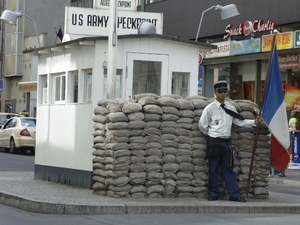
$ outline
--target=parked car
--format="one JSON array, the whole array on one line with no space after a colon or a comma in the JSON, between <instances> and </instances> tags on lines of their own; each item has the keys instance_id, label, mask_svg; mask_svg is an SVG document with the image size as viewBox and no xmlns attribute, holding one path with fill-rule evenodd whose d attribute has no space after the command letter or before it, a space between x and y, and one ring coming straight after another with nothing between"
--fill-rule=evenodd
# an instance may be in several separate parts
<instances>
[{"instance_id":1,"label":"parked car","mask_svg":"<svg viewBox=\"0 0 300 225\"><path fill-rule=\"evenodd\" d=\"M17 116L18 116L18 114L12 113L0 113L0 128L11 118Z\"/></svg>"},{"instance_id":2,"label":"parked car","mask_svg":"<svg viewBox=\"0 0 300 225\"><path fill-rule=\"evenodd\" d=\"M14 154L19 152L19 149L24 154L27 150L31 150L31 154L35 154L35 145L36 123L36 118L30 117L12 117L6 122L0 130L0 147L4 148L6 151L10 151L10 153Z\"/></svg>"}]
</instances>

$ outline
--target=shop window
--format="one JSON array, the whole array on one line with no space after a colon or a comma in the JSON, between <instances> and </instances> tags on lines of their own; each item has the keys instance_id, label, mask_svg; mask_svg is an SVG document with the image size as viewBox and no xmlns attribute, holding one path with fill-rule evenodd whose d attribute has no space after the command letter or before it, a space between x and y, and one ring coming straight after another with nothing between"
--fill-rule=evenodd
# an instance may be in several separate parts
<instances>
[{"instance_id":1,"label":"shop window","mask_svg":"<svg viewBox=\"0 0 300 225\"><path fill-rule=\"evenodd\" d=\"M48 87L47 80L47 75L40 75L39 78L39 91L40 99L39 103L42 104L47 104L48 100L47 99L48 94L47 96Z\"/></svg>"},{"instance_id":2,"label":"shop window","mask_svg":"<svg viewBox=\"0 0 300 225\"><path fill-rule=\"evenodd\" d=\"M260 100L261 102L264 96L265 86L265 81L260 81ZM284 81L282 81L283 95L285 92L285 86L286 82Z\"/></svg>"},{"instance_id":3,"label":"shop window","mask_svg":"<svg viewBox=\"0 0 300 225\"><path fill-rule=\"evenodd\" d=\"M69 73L68 79L70 80L70 103L77 103L78 101L78 71L72 71L70 72Z\"/></svg>"},{"instance_id":4,"label":"shop window","mask_svg":"<svg viewBox=\"0 0 300 225\"><path fill-rule=\"evenodd\" d=\"M86 70L83 70L83 86L84 84L83 89L83 102L91 102L92 92L92 70L90 69Z\"/></svg>"},{"instance_id":5,"label":"shop window","mask_svg":"<svg viewBox=\"0 0 300 225\"><path fill-rule=\"evenodd\" d=\"M71 0L71 6L75 7L79 7L92 8L93 6L93 0Z\"/></svg>"},{"instance_id":6,"label":"shop window","mask_svg":"<svg viewBox=\"0 0 300 225\"><path fill-rule=\"evenodd\" d=\"M173 72L172 75L172 94L176 94L181 96L183 97L187 97L189 92L189 73L185 73Z\"/></svg>"},{"instance_id":7,"label":"shop window","mask_svg":"<svg viewBox=\"0 0 300 225\"><path fill-rule=\"evenodd\" d=\"M243 82L243 99L250 100L250 101L254 101L254 82L252 81L246 81L248 82Z\"/></svg>"},{"instance_id":8,"label":"shop window","mask_svg":"<svg viewBox=\"0 0 300 225\"><path fill-rule=\"evenodd\" d=\"M161 62L149 61L142 61L134 60L133 79L133 89L132 94L134 95L142 93L153 93L159 95L160 95L161 85L161 76L162 64Z\"/></svg>"},{"instance_id":9,"label":"shop window","mask_svg":"<svg viewBox=\"0 0 300 225\"><path fill-rule=\"evenodd\" d=\"M51 76L53 76L54 94L54 102L57 103L63 103L65 100L65 92L66 84L65 86L66 81L66 77L64 73L62 74L55 74Z\"/></svg>"},{"instance_id":10,"label":"shop window","mask_svg":"<svg viewBox=\"0 0 300 225\"><path fill-rule=\"evenodd\" d=\"M116 86L115 94L115 98L121 98L121 91L122 87L121 84L122 78L121 80L122 76L122 71L121 69L117 69L116 72L116 81L115 88ZM104 89L103 87L104 93L103 92L104 99L108 98L106 97L107 93L107 70L105 67L104 72Z\"/></svg>"}]
</instances>

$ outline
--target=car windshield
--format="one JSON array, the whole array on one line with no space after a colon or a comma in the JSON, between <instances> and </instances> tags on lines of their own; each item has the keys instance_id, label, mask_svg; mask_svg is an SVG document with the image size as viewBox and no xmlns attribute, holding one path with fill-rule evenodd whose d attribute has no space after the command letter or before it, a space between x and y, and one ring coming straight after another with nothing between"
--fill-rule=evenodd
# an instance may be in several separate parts
<instances>
[{"instance_id":1,"label":"car windshield","mask_svg":"<svg viewBox=\"0 0 300 225\"><path fill-rule=\"evenodd\" d=\"M15 115L11 115L7 114L9 115L0 115L0 125L4 125L10 118L14 116Z\"/></svg>"},{"instance_id":2,"label":"car windshield","mask_svg":"<svg viewBox=\"0 0 300 225\"><path fill-rule=\"evenodd\" d=\"M35 127L36 125L36 120L35 119L21 118L21 125L25 127Z\"/></svg>"}]
</instances>

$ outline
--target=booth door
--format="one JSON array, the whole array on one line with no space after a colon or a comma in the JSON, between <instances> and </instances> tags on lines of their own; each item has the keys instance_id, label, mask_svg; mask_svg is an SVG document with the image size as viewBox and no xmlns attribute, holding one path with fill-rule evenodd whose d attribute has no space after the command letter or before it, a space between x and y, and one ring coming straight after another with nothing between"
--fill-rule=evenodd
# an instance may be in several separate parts
<instances>
[{"instance_id":1,"label":"booth door","mask_svg":"<svg viewBox=\"0 0 300 225\"><path fill-rule=\"evenodd\" d=\"M126 98L132 98L133 95L144 93L153 93L158 95L162 95L166 94L171 93L171 81L169 75L169 56L160 54L127 53L127 60L126 83Z\"/></svg>"}]
</instances>

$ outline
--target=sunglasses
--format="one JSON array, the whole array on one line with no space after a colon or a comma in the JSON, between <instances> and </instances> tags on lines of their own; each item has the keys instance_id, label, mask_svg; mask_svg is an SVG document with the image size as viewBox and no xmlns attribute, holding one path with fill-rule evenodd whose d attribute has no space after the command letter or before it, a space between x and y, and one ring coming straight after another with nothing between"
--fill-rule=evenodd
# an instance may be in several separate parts
<instances>
[{"instance_id":1,"label":"sunglasses","mask_svg":"<svg viewBox=\"0 0 300 225\"><path fill-rule=\"evenodd\" d=\"M221 94L222 93L227 93L228 90L226 89L218 89L217 92Z\"/></svg>"}]
</instances>

